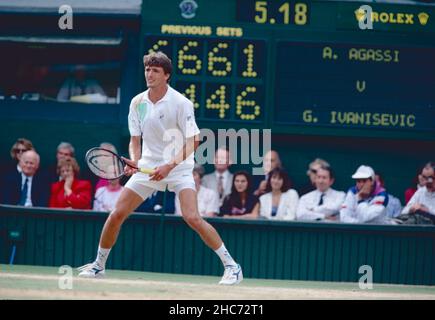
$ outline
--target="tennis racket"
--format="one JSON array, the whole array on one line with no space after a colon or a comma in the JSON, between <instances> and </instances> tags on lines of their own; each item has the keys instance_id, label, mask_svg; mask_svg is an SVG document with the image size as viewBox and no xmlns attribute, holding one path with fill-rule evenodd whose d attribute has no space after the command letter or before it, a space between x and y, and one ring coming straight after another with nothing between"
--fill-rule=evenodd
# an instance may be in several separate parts
<instances>
[{"instance_id":1,"label":"tennis racket","mask_svg":"<svg viewBox=\"0 0 435 320\"><path fill-rule=\"evenodd\" d=\"M109 180L117 179L125 175L124 167L127 165L143 173L147 174L151 174L155 171L152 169L138 168L127 163L117 154L109 150L100 147L96 147L87 151L85 158L88 166L91 171L96 175L101 178Z\"/></svg>"}]
</instances>

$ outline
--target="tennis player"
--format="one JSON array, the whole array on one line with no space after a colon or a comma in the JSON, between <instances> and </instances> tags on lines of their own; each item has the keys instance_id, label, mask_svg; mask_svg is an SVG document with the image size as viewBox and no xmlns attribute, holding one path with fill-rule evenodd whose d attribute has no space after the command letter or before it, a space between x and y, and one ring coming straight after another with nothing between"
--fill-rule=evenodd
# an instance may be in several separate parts
<instances>
[{"instance_id":1,"label":"tennis player","mask_svg":"<svg viewBox=\"0 0 435 320\"><path fill-rule=\"evenodd\" d=\"M178 194L183 218L186 222L219 257L224 265L224 274L219 284L230 285L240 283L243 278L241 267L236 263L227 250L217 231L199 215L197 207L197 196L192 172L194 164L194 152L199 144L199 130L195 121L193 103L168 85L172 70L171 60L162 52L156 52L144 56L145 77L148 89L133 98L130 105L128 120L130 135L129 151L130 159L122 158L130 165L147 168L156 168L152 174L144 174L128 166L124 167L126 174L131 176L120 196L113 210L106 221L101 234L97 256L95 261L80 268L79 276L93 278L103 276L105 272L105 265L111 249L115 243L122 224L129 215L146 199L156 190L164 191L167 187Z\"/></svg>"}]
</instances>

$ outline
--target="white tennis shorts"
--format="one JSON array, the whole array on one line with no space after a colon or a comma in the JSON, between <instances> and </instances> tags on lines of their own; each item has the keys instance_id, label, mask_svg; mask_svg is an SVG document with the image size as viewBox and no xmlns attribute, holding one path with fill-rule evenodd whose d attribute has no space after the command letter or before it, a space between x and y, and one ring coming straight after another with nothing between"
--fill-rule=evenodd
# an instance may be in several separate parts
<instances>
[{"instance_id":1,"label":"white tennis shorts","mask_svg":"<svg viewBox=\"0 0 435 320\"><path fill-rule=\"evenodd\" d=\"M168 190L174 192L178 195L179 192L184 189L192 189L196 191L195 183L193 177L192 170L182 170L178 171L171 171L169 175L165 179L158 181L150 181L150 178L148 174L141 173L139 172L132 175L124 187L131 189L135 192L145 200L156 190L163 191L168 187Z\"/></svg>"}]
</instances>

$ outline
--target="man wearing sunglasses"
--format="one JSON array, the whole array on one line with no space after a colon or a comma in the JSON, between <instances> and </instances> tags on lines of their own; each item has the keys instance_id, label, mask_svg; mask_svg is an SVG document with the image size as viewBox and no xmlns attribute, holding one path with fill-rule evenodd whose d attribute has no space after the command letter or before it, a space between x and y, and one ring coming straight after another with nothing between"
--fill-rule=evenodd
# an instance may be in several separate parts
<instances>
[{"instance_id":1,"label":"man wearing sunglasses","mask_svg":"<svg viewBox=\"0 0 435 320\"><path fill-rule=\"evenodd\" d=\"M376 181L374 170L368 166L362 165L357 170L351 177L356 181L356 185L350 188L340 211L340 221L346 223L360 223L383 224L389 224L393 222L386 217L386 208L388 204L388 195L385 189L381 187L380 183Z\"/></svg>"},{"instance_id":2,"label":"man wearing sunglasses","mask_svg":"<svg viewBox=\"0 0 435 320\"><path fill-rule=\"evenodd\" d=\"M425 183L425 187L419 188L402 211L402 214L415 214L422 215L427 218L431 220L434 225L435 223L435 162L428 162L422 170L421 175L422 181L423 179Z\"/></svg>"}]
</instances>

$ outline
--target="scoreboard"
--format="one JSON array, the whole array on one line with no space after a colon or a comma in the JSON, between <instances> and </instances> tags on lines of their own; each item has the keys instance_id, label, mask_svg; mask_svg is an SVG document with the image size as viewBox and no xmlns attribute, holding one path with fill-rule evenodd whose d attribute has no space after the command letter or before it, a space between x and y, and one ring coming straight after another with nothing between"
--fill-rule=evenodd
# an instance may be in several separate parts
<instances>
[{"instance_id":1,"label":"scoreboard","mask_svg":"<svg viewBox=\"0 0 435 320\"><path fill-rule=\"evenodd\" d=\"M423 137L435 140L435 6L371 3L350 1L258 0L226 0L216 1L194 0L168 0L158 2L143 0L141 54L161 50L171 58L174 68L171 85L194 103L197 120L202 127L219 128L271 128L273 133L306 133L335 135ZM372 28L361 29L361 6L370 4Z\"/></svg>"}]
</instances>

